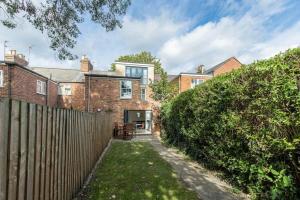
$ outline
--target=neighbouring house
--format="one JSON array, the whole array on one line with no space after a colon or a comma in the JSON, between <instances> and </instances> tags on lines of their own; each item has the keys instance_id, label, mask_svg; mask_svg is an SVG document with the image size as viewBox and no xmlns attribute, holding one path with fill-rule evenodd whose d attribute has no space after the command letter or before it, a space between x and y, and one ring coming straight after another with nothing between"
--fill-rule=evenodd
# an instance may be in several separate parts
<instances>
[{"instance_id":1,"label":"neighbouring house","mask_svg":"<svg viewBox=\"0 0 300 200\"><path fill-rule=\"evenodd\" d=\"M180 93L192 88L193 88L197 85L201 84L206 81L212 78L232 71L233 70L240 68L242 65L238 59L234 57L232 57L210 68L209 70L205 71L203 64L197 67L197 72L195 73L181 73L178 75L169 75L168 78L171 83L177 86L178 90L178 93Z\"/></svg>"},{"instance_id":2,"label":"neighbouring house","mask_svg":"<svg viewBox=\"0 0 300 200\"><path fill-rule=\"evenodd\" d=\"M221 75L225 73L231 72L231 71L239 68L243 65L242 64L236 57L231 57L226 60L212 67L206 71L205 70L205 74L207 74L211 75L215 77L216 76Z\"/></svg>"},{"instance_id":3,"label":"neighbouring house","mask_svg":"<svg viewBox=\"0 0 300 200\"><path fill-rule=\"evenodd\" d=\"M25 58L22 54L17 54L16 50L12 50L5 55L4 61L0 61L0 97L7 97L18 100L25 101L42 105L47 105L53 107L57 107L57 100L58 84L54 81L32 70L28 67L28 63Z\"/></svg>"},{"instance_id":4,"label":"neighbouring house","mask_svg":"<svg viewBox=\"0 0 300 200\"><path fill-rule=\"evenodd\" d=\"M114 117L114 122L121 123L133 123L139 133L152 133L159 130L158 118L159 110L159 103L151 99L152 91L149 85L152 81L157 80L154 74L154 65L150 64L119 62L115 62L115 71L105 71L95 70L89 59L84 55L80 62L80 68L76 69L53 68L37 67L28 67L28 63L23 55L17 54L14 49L5 55L5 60L0 62L0 97L9 97L13 99L25 101L48 106L72 109L91 112L112 112ZM232 57L205 72L203 66L199 66L196 73L181 73L178 75L168 77L171 82L178 85L179 93L194 87L213 77L240 67L241 63L236 58Z\"/></svg>"}]
</instances>

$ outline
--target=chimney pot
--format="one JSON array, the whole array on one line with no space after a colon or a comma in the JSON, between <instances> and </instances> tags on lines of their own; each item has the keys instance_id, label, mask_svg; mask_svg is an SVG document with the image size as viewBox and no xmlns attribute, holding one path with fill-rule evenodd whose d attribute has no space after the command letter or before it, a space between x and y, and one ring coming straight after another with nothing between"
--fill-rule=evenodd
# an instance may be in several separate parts
<instances>
[{"instance_id":1,"label":"chimney pot","mask_svg":"<svg viewBox=\"0 0 300 200\"><path fill-rule=\"evenodd\" d=\"M93 66L90 61L86 55L82 56L82 58L80 62L81 63L80 70L82 72L88 72L93 70Z\"/></svg>"},{"instance_id":2,"label":"chimney pot","mask_svg":"<svg viewBox=\"0 0 300 200\"><path fill-rule=\"evenodd\" d=\"M4 60L7 61L17 63L19 65L24 66L24 67L28 65L28 63L25 59L25 56L22 54L17 54L17 51L15 50L10 50L9 53L5 54L5 56Z\"/></svg>"},{"instance_id":3,"label":"chimney pot","mask_svg":"<svg viewBox=\"0 0 300 200\"><path fill-rule=\"evenodd\" d=\"M205 70L205 66L203 65L199 65L197 68L197 73L202 74L204 74Z\"/></svg>"}]
</instances>

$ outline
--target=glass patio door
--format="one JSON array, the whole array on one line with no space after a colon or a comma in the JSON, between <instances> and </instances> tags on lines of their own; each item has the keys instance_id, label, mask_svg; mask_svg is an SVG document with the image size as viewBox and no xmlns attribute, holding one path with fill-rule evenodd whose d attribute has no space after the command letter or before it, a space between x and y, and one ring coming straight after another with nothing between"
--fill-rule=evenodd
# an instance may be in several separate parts
<instances>
[{"instance_id":1,"label":"glass patio door","mask_svg":"<svg viewBox=\"0 0 300 200\"><path fill-rule=\"evenodd\" d=\"M152 119L152 111L145 111L145 121L146 125L145 123L145 129L149 131L151 131Z\"/></svg>"}]
</instances>

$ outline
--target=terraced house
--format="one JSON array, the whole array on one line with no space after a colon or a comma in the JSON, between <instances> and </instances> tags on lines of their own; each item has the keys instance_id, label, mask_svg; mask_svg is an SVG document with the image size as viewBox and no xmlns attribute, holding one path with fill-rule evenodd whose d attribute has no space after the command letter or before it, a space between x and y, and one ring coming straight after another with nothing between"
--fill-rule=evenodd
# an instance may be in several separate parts
<instances>
[{"instance_id":1,"label":"terraced house","mask_svg":"<svg viewBox=\"0 0 300 200\"><path fill-rule=\"evenodd\" d=\"M212 67L208 70L206 71L203 65L201 65L197 67L197 71L194 73L187 72L183 72L178 75L170 75L169 77L169 81L174 84L177 85L178 91L178 93L180 93L192 88L193 88L197 85L201 84L206 81L212 78L232 71L233 70L240 68L242 65L240 61L236 58L235 57L231 57L226 60Z\"/></svg>"},{"instance_id":2,"label":"terraced house","mask_svg":"<svg viewBox=\"0 0 300 200\"><path fill-rule=\"evenodd\" d=\"M55 107L72 109L91 112L113 112L114 121L118 123L130 123L134 124L137 130L142 133L152 133L159 130L157 122L159 103L154 101L151 97L152 93L149 84L155 80L154 65L150 64L145 64L121 62L114 63L115 67L115 71L105 71L95 70L89 59L85 56L82 57L79 69L73 69L36 67L28 67L28 63L23 55L19 54L14 49L5 55L5 60L0 63L0 97L11 97L9 98ZM171 76L170 81L179 86L179 93L194 87L213 77L230 71L238 68L242 65L236 58L232 57L205 72L203 66L199 66L196 73L181 73L175 76Z\"/></svg>"}]
</instances>

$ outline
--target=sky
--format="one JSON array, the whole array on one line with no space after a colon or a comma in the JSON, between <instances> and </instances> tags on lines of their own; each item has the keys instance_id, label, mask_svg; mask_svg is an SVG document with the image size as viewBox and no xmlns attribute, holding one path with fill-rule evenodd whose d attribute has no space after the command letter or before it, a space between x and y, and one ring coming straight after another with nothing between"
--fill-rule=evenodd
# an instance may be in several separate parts
<instances>
[{"instance_id":1,"label":"sky","mask_svg":"<svg viewBox=\"0 0 300 200\"><path fill-rule=\"evenodd\" d=\"M198 65L203 64L208 69L230 57L234 56L244 64L248 64L256 60L268 58L288 49L300 46L300 0L169 0L133 0L126 15L122 17L123 27L107 33L100 25L90 22L88 18L80 26L81 34L77 41L76 47L71 51L79 57L87 55L97 70L107 70L114 61L120 56L145 51L149 51L162 61L164 69L170 74L177 74L181 72L193 72ZM60 61L56 53L49 46L49 39L44 35L35 29L25 20L18 17L18 28L11 30L0 25L0 42L2 47L4 39L9 41L7 49L15 49L30 59L30 66L71 68L79 68L79 59L71 61L66 60ZM0 48L0 60L3 60L3 48ZM28 46L34 46L29 55Z\"/></svg>"}]
</instances>

